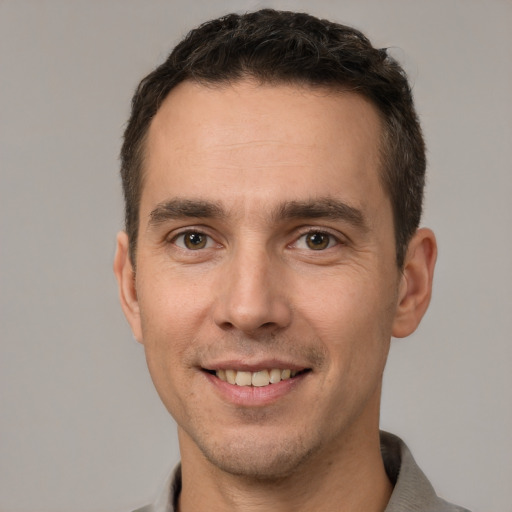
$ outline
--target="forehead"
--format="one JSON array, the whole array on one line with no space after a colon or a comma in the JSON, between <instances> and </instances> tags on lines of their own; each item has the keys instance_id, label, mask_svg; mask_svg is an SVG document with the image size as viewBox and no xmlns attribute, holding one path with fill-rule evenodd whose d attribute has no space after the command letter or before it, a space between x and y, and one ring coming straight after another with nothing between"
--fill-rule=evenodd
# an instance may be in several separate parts
<instances>
[{"instance_id":1,"label":"forehead","mask_svg":"<svg viewBox=\"0 0 512 512\"><path fill-rule=\"evenodd\" d=\"M376 108L362 96L353 93L292 85L258 84L248 79L234 84L206 86L191 82L183 82L169 94L153 120L147 137L144 184L142 200L154 203L164 200L169 194L202 196L217 193L227 200L236 199L237 193L250 192L253 197L262 196L293 200L299 195L352 195L352 202L362 203L371 195L382 194L379 177L380 159L381 122Z\"/></svg>"}]
</instances>

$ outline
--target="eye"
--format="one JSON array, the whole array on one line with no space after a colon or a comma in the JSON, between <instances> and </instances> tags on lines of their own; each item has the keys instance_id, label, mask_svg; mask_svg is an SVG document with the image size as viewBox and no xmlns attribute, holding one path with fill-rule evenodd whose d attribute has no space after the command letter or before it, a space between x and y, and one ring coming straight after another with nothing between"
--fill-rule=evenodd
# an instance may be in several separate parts
<instances>
[{"instance_id":1,"label":"eye","mask_svg":"<svg viewBox=\"0 0 512 512\"><path fill-rule=\"evenodd\" d=\"M298 238L297 242L294 244L296 248L301 249L307 249L311 250L318 251L324 250L332 247L338 244L340 242L334 236L328 233L319 231L312 231L305 234Z\"/></svg>"},{"instance_id":2,"label":"eye","mask_svg":"<svg viewBox=\"0 0 512 512\"><path fill-rule=\"evenodd\" d=\"M198 250L213 247L214 241L207 235L203 233L195 231L187 231L181 233L175 237L172 241L175 245L183 249L190 250Z\"/></svg>"}]
</instances>

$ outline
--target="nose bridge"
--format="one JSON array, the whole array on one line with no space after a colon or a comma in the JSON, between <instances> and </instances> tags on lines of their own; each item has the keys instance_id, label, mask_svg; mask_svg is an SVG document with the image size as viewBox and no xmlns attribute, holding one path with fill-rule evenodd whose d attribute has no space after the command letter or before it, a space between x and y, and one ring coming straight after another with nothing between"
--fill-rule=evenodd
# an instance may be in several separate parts
<instances>
[{"instance_id":1,"label":"nose bridge","mask_svg":"<svg viewBox=\"0 0 512 512\"><path fill-rule=\"evenodd\" d=\"M276 329L284 327L289 323L291 316L291 311L286 299L284 277L279 260L269 249L263 241L254 236L251 240L240 241L225 262L219 285L219 293L215 316L216 323L223 328L234 328L244 332L253 332L259 329Z\"/></svg>"}]
</instances>

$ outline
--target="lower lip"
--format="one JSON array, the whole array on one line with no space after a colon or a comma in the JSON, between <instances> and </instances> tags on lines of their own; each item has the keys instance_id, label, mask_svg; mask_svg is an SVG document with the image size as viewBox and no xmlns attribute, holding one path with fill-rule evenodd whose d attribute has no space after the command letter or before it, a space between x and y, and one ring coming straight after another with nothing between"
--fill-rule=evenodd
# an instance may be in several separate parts
<instances>
[{"instance_id":1,"label":"lower lip","mask_svg":"<svg viewBox=\"0 0 512 512\"><path fill-rule=\"evenodd\" d=\"M287 395L303 382L310 372L303 373L292 378L283 380L278 383L260 387L250 386L243 386L233 385L220 379L211 373L203 372L206 377L223 399L236 405L247 407L258 407L268 405Z\"/></svg>"}]
</instances>

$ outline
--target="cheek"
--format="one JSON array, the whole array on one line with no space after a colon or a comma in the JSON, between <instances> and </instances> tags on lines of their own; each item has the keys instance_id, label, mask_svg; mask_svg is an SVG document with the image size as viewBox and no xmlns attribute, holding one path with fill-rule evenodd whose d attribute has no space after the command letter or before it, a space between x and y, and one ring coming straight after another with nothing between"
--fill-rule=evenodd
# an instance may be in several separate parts
<instances>
[{"instance_id":1,"label":"cheek","mask_svg":"<svg viewBox=\"0 0 512 512\"><path fill-rule=\"evenodd\" d=\"M295 288L294 299L301 311L316 328L332 337L337 332L340 336L351 331L368 328L374 323L380 323L382 319L383 304L388 302L385 295L390 292L383 292L382 287L368 276L360 276L349 269L341 269L337 274L331 273L311 279L313 286L308 281Z\"/></svg>"},{"instance_id":2,"label":"cheek","mask_svg":"<svg viewBox=\"0 0 512 512\"><path fill-rule=\"evenodd\" d=\"M144 339L144 351L149 372L155 388L161 400L171 415L177 420L184 417L187 409L186 405L190 398L189 383L193 373L193 355L191 349L193 340L195 336L190 318L183 309L177 307L175 301L156 301L151 304L145 304L141 309L142 330Z\"/></svg>"},{"instance_id":3,"label":"cheek","mask_svg":"<svg viewBox=\"0 0 512 512\"><path fill-rule=\"evenodd\" d=\"M139 301L144 348L149 369L157 390L161 393L161 388L175 387L178 381L187 379L187 373L194 365L194 342L201 334L207 310L204 293L202 295L193 282L186 284L174 279L170 279L166 276L156 276L151 282L151 286L141 287Z\"/></svg>"},{"instance_id":4,"label":"cheek","mask_svg":"<svg viewBox=\"0 0 512 512\"><path fill-rule=\"evenodd\" d=\"M182 275L164 266L165 271L153 272L148 276L140 275L137 287L143 332L148 334L147 338L150 343L154 343L167 345L172 340L179 344L180 339L190 340L190 334L196 331L205 314L206 304L208 300L207 291L212 288L204 283L204 279L196 278L192 275Z\"/></svg>"},{"instance_id":5,"label":"cheek","mask_svg":"<svg viewBox=\"0 0 512 512\"><path fill-rule=\"evenodd\" d=\"M395 295L394 288L388 284L369 279L356 275L350 275L348 271L341 276L332 276L323 283L316 281L316 290L322 289L326 292L314 295L303 289L297 291L297 297L309 297L300 304L301 315L330 355L330 361L342 374L346 374L348 370L360 373L375 371L377 366L383 366L385 361L391 336Z\"/></svg>"}]
</instances>

